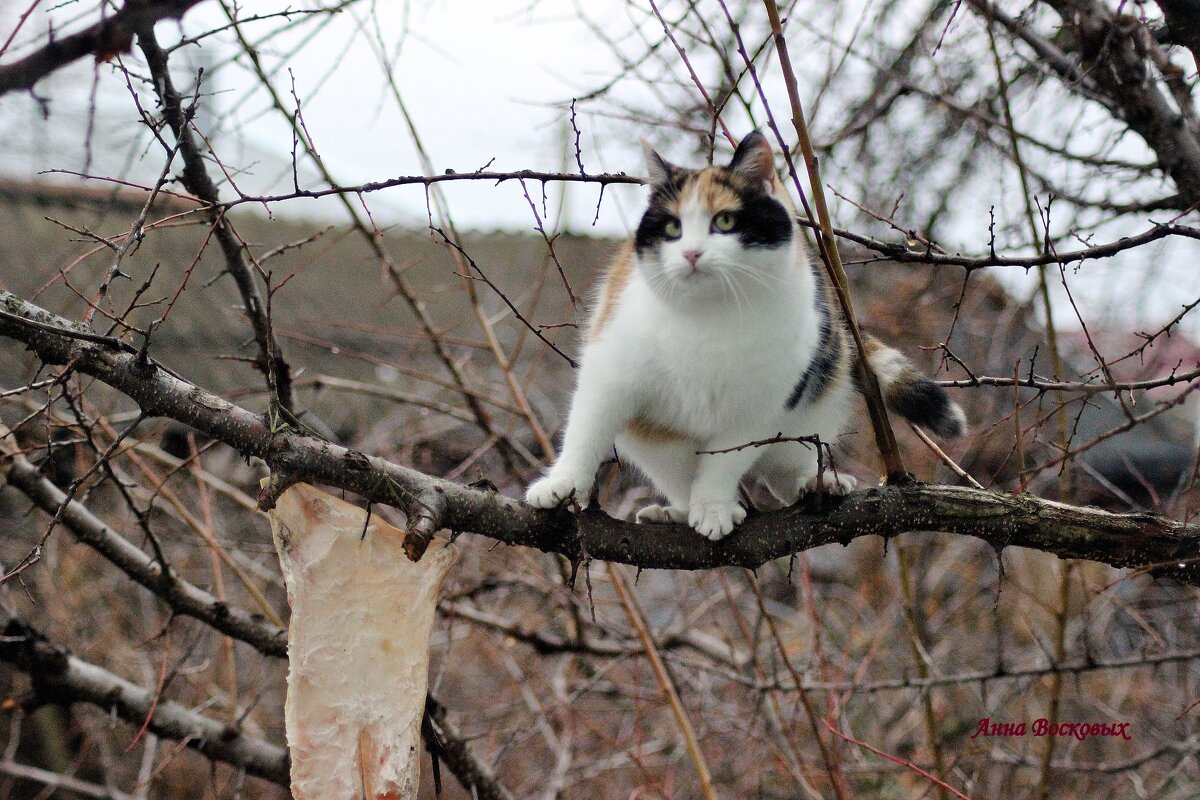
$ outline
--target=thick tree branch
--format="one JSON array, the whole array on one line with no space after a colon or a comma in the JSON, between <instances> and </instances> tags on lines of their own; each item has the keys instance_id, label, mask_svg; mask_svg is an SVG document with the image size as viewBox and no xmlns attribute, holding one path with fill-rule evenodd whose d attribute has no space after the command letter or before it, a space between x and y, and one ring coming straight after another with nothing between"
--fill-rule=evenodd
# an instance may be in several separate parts
<instances>
[{"instance_id":1,"label":"thick tree branch","mask_svg":"<svg viewBox=\"0 0 1200 800\"><path fill-rule=\"evenodd\" d=\"M243 769L248 773L284 786L289 784L289 761L285 749L243 734L236 727L204 717L173 701L156 699L154 692L135 685L99 667L77 658L51 643L21 620L10 617L5 622L3 638L0 642L0 659L31 675L35 693L32 702L88 702L137 726L148 720L147 730L163 737L184 742L209 758Z\"/></svg>"},{"instance_id":2,"label":"thick tree branch","mask_svg":"<svg viewBox=\"0 0 1200 800\"><path fill-rule=\"evenodd\" d=\"M1045 65L1061 78L1067 88L1103 106L1115 116L1120 112L1110 97L1096 88L1075 59L1052 41L1042 36L1021 20L1008 15L991 0L970 0L970 4L986 20L993 20L1032 49Z\"/></svg>"},{"instance_id":3,"label":"thick tree branch","mask_svg":"<svg viewBox=\"0 0 1200 800\"><path fill-rule=\"evenodd\" d=\"M144 26L151 26L159 20L170 17L178 18L201 0L128 0L119 10L86 29L59 39L54 39L24 58L8 64L0 65L0 95L15 90L29 90L43 77L89 54L94 54L98 60L105 60L130 49L134 32Z\"/></svg>"},{"instance_id":4,"label":"thick tree branch","mask_svg":"<svg viewBox=\"0 0 1200 800\"><path fill-rule=\"evenodd\" d=\"M1192 52L1198 70L1200 70L1200 0L1156 0L1166 19L1171 40L1185 46Z\"/></svg>"},{"instance_id":5,"label":"thick tree branch","mask_svg":"<svg viewBox=\"0 0 1200 800\"><path fill-rule=\"evenodd\" d=\"M430 491L445 497L441 526L457 532L474 532L503 542L559 553L578 561L589 557L647 568L700 569L731 565L751 567L816 546L873 534L887 537L911 531L935 530L977 536L998 549L1015 544L1070 558L1096 560L1119 568L1163 565L1155 570L1200 585L1200 526L1180 523L1153 514L1116 514L1037 499L957 487L922 485L873 489L828 502L829 510L804 505L752 517L737 533L718 543L708 542L683 525L636 526L595 511L580 513L537 511L513 499L446 481L305 435L287 426L272 428L267 420L175 376L152 360L118 345L80 337L76 325L5 292L0 292L0 334L24 342L48 364L68 364L128 395L146 414L176 419L246 455L264 459L281 483L299 480L336 486L416 516L424 508L417 499ZM274 500L269 493L261 499L266 506Z\"/></svg>"},{"instance_id":6,"label":"thick tree branch","mask_svg":"<svg viewBox=\"0 0 1200 800\"><path fill-rule=\"evenodd\" d=\"M1147 48L1158 47L1144 24L1131 14L1116 17L1105 5L1095 0L1045 0L1077 34L1084 68L1096 90L1115 104L1124 122L1144 139L1157 156L1160 166L1172 178L1188 206L1200 203L1200 133L1194 129L1157 84L1151 62L1147 57ZM1067 81L1076 80L1077 74L1061 75ZM1179 2L1178 8L1195 4Z\"/></svg>"}]
</instances>

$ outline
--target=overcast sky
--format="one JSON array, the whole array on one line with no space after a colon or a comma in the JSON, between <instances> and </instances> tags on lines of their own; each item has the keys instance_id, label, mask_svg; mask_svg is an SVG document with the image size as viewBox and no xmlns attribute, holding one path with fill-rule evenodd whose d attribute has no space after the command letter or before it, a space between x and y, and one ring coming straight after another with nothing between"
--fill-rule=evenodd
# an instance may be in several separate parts
<instances>
[{"instance_id":1,"label":"overcast sky","mask_svg":"<svg viewBox=\"0 0 1200 800\"><path fill-rule=\"evenodd\" d=\"M576 169L567 103L614 75L614 57L567 3L496 0L492 2L390 3L354 6L333 18L275 81L289 96L293 77L307 127L329 169L344 186L422 172L422 166L371 41L381 37L391 50L394 83L437 170L468 172L490 164L491 171ZM93 80L92 64L80 63L40 83L38 92L51 99L49 120L34 99L17 95L0 99L0 133L5 139L0 169L26 176L52 169L88 170L93 174L128 174L152 181L161 165L159 154L130 144L142 134L123 79L106 65L99 68L98 118L104 121L91 153L84 145L87 99ZM291 132L275 114L264 113L265 94L245 95L244 74L219 68L204 86L215 93L208 104L224 118L217 151L236 168L239 188L254 194L291 189ZM447 188L455 221L463 227L528 229L534 219L518 185L500 190L457 184ZM637 141L605 139L587 111L576 118L588 172L643 170ZM423 223L426 218L424 193L418 186L374 194L368 200L387 222ZM595 229L608 234L625 232L636 192L608 189ZM574 225L591 229L598 189L587 186L573 198ZM202 4L187 14L182 31L192 34L224 20L214 4ZM586 9L593 19L624 18L624 2L593 0ZM210 59L219 61L229 51L216 44L184 51L195 67ZM310 25L265 47L267 54L286 53L311 31ZM18 9L0 4L0 31L10 30ZM179 38L179 27L164 21L157 29L164 44ZM131 70L142 68L138 52L124 57ZM297 213L315 213L317 204L293 205ZM572 146L569 163L564 163L564 144Z\"/></svg>"},{"instance_id":2,"label":"overcast sky","mask_svg":"<svg viewBox=\"0 0 1200 800\"><path fill-rule=\"evenodd\" d=\"M607 83L622 69L606 36L631 53L645 46L634 32L656 37L662 33L633 18L625 0L592 0L578 5L559 0L428 1L356 4L330 20L309 40L312 24L272 40L262 47L266 63L285 66L273 80L290 104L293 78L307 127L329 169L343 186L422 172L422 166L372 42L385 43L397 94L406 106L436 170L576 170L568 102ZM0 171L26 177L54 168L128 177L151 184L161 168L161 152L147 145L121 72L82 61L38 84L38 93L50 99L48 119L35 99L21 95L0 97ZM215 145L242 191L259 195L291 188L292 133L253 84L246 71L221 65L232 45L218 40L180 51L175 62L185 83L198 65L210 68L207 105L222 121ZM1135 323L1166 319L1200 292L1195 267L1197 244L1172 242L1154 248L1154 277L1165 277L1165 289L1120 259L1094 264L1077 281L1081 302L1097 317L1112 311ZM594 114L595 105L586 105L577 120L584 165L588 171L643 172L637 137L645 135L667 155L684 161L694 143L642 123ZM452 214L460 228L533 231L534 218L519 185L444 184ZM568 187L567 219L570 229L612 235L627 232L640 213L644 193L636 187L609 187L597 212L597 186ZM404 187L372 194L366 199L380 224L424 225L427 201L421 187ZM957 212L963 223L947 226L952 245L978 252L987 241L983 224L992 195L1013 192L1011 183L979 197L980 208ZM224 21L218 5L204 2L188 13L182 27L165 21L157 29L164 44ZM607 107L652 105L656 98L638 81L619 82ZM281 212L340 219L336 205L296 201ZM46 28L45 10L39 9L4 59L21 54L21 45ZM798 69L820 71L827 57L795 40ZM60 28L69 30L82 10L69 3L49 7ZM0 32L9 31L26 4L0 3ZM1029 292L1033 280L1020 271L1000 270L1001 278L1020 292ZM836 20L829 36L853 37L856 19ZM561 185L550 185L545 208L554 219ZM312 166L301 165L301 184L320 186ZM123 58L132 72L144 69L137 52ZM849 219L854 211L835 199L834 215ZM1065 325L1075 324L1068 303L1059 303ZM827 180L837 183L839 164L827 163ZM251 35L261 35L276 25L246 26ZM97 88L94 118L87 111L94 81ZM836 98L821 107L826 114L837 114ZM1136 267L1147 269L1145 251L1138 251ZM529 185L541 210L540 184ZM900 3L895 14L918 4Z\"/></svg>"}]
</instances>

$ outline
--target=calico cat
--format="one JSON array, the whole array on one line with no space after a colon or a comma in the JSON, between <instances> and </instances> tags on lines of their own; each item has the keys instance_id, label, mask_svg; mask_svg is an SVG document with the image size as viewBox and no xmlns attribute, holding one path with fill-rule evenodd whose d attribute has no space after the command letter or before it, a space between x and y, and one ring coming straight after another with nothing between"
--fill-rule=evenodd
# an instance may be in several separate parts
<instances>
[{"instance_id":1,"label":"calico cat","mask_svg":"<svg viewBox=\"0 0 1200 800\"><path fill-rule=\"evenodd\" d=\"M528 488L525 501L536 507L551 508L571 498L586 506L598 466L614 451L645 474L669 503L642 509L638 522L686 522L714 542L729 534L747 513L738 501L739 482L756 477L782 502L792 503L807 491L849 492L855 480L818 467L818 449L811 444L792 441L734 448L774 437L817 436L823 443L834 443L851 415L856 353L839 306L821 267L810 262L789 196L775 173L773 153L765 137L755 131L742 140L728 166L691 170L670 164L645 144L651 196L635 235L609 267L589 323L560 457L547 474ZM943 389L918 373L903 355L867 335L864 346L890 409L943 437L962 435L966 417Z\"/></svg>"}]
</instances>

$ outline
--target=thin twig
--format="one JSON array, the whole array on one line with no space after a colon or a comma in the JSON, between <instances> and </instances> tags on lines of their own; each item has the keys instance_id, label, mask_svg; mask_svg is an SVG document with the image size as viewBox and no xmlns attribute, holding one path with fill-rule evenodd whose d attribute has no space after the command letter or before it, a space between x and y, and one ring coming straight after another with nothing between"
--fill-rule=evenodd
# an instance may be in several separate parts
<instances>
[{"instance_id":1,"label":"thin twig","mask_svg":"<svg viewBox=\"0 0 1200 800\"><path fill-rule=\"evenodd\" d=\"M909 761L889 754L862 741L843 733L826 721L826 726L832 733L848 742L864 748L894 763L904 766L938 786L951 793L960 800L971 800L971 798L953 788L937 777L931 774Z\"/></svg>"},{"instance_id":2,"label":"thin twig","mask_svg":"<svg viewBox=\"0 0 1200 800\"><path fill-rule=\"evenodd\" d=\"M674 684L651 635L640 605L615 565L606 562L607 570L630 623L635 629L660 687L668 702L684 740L690 757L697 772L702 793L706 800L717 800L711 776L688 715L682 704Z\"/></svg>"},{"instance_id":3,"label":"thin twig","mask_svg":"<svg viewBox=\"0 0 1200 800\"><path fill-rule=\"evenodd\" d=\"M826 201L817 161L807 127L794 72L783 33L779 11L775 0L763 0L767 13L791 104L792 117L807 170L820 230L820 237L828 271L843 312L846 324L855 342L858 354L858 369L873 431L889 482L902 483L909 479L891 428L883 401L878 380L868 361L849 293L848 282L843 268ZM798 176L793 176L799 190Z\"/></svg>"}]
</instances>

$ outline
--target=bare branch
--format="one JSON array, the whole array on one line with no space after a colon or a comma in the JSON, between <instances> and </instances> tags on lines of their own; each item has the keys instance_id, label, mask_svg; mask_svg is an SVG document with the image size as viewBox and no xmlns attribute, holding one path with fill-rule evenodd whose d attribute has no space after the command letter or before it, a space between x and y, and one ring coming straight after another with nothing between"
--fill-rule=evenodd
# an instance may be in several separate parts
<instances>
[{"instance_id":1,"label":"bare branch","mask_svg":"<svg viewBox=\"0 0 1200 800\"><path fill-rule=\"evenodd\" d=\"M412 517L421 514L420 495L433 489L446 497L441 525L454 532L475 532L508 544L533 547L578 561L588 557L646 568L693 570L732 565L754 568L772 560L831 542L845 543L865 535L891 536L912 531L937 530L979 537L998 549L1012 545L1040 550L1066 558L1084 558L1123 568L1156 565L1155 572L1200 585L1200 525L1180 523L1154 514L1117 514L1018 495L1008 495L958 487L921 485L872 489L840 499L820 498L810 502L833 506L826 512L809 503L750 518L736 534L714 544L681 524L656 526L652 537L639 527L597 512L537 511L513 499L463 486L308 436L285 425L273 429L268 421L171 374L151 359L132 354L117 346L72 337L72 323L0 290L0 334L27 343L46 364L71 363L76 371L96 377L136 401L146 415L171 417L229 445L245 456L261 457L276 474L295 480L328 484L401 509Z\"/></svg>"},{"instance_id":2,"label":"bare branch","mask_svg":"<svg viewBox=\"0 0 1200 800\"><path fill-rule=\"evenodd\" d=\"M53 39L30 55L9 64L0 65L0 95L16 90L29 90L43 77L89 54L94 54L99 61L106 60L131 48L134 32L144 27L150 27L163 18L179 18L201 0L129 0L121 8L111 15L81 31L59 39Z\"/></svg>"},{"instance_id":3,"label":"bare branch","mask_svg":"<svg viewBox=\"0 0 1200 800\"><path fill-rule=\"evenodd\" d=\"M1146 49L1157 46L1144 23L1129 14L1118 16L1096 0L1045 0L1077 35L1085 69L1095 71L1093 83L1098 92L1111 99L1126 124L1141 136L1156 154L1161 167L1173 180L1187 203L1200 203L1200 136L1156 84L1151 65L1144 56Z\"/></svg>"},{"instance_id":4,"label":"bare branch","mask_svg":"<svg viewBox=\"0 0 1200 800\"><path fill-rule=\"evenodd\" d=\"M138 42L153 76L155 89L162 103L165 118L176 138L179 153L185 164L181 179L186 189L208 205L208 215L225 260L225 267L237 285L259 349L258 365L283 408L290 412L296 412L292 389L291 371L271 327L267 306L258 288L253 271L248 264L246 249L234 232L219 203L218 191L207 171L204 160L190 126L192 112L184 109L181 97L173 84L168 67L168 54L159 46L151 26L138 28Z\"/></svg>"},{"instance_id":5,"label":"bare branch","mask_svg":"<svg viewBox=\"0 0 1200 800\"><path fill-rule=\"evenodd\" d=\"M155 692L135 685L108 671L71 655L14 616L5 621L4 635L0 645L0 659L30 674L34 682L34 702L88 702L135 725L148 722L148 730L160 736L184 742L209 758L226 763L283 786L289 784L289 759L283 748L244 734L233 725L221 723L198 714L173 701L157 699Z\"/></svg>"},{"instance_id":6,"label":"bare branch","mask_svg":"<svg viewBox=\"0 0 1200 800\"><path fill-rule=\"evenodd\" d=\"M173 570L150 557L92 514L79 501L71 500L65 509L60 508L67 496L22 456L16 455L7 474L8 483L21 491L47 514L58 515L61 523L79 540L92 547L135 581L150 590L176 612L199 619L221 632L248 643L265 654L277 657L286 656L286 631L240 609L219 601L216 597L176 575Z\"/></svg>"},{"instance_id":7,"label":"bare branch","mask_svg":"<svg viewBox=\"0 0 1200 800\"><path fill-rule=\"evenodd\" d=\"M1157 224L1145 232L1106 243L1076 250L1025 256L976 256L940 253L928 248L912 248L905 244L882 241L851 231L838 229L834 232L840 237L864 246L895 262L961 266L968 270L992 267L1019 267L1026 268L1051 264L1064 264L1093 259L1108 258L1146 244L1173 236L1200 240L1200 229L1176 224Z\"/></svg>"},{"instance_id":8,"label":"bare branch","mask_svg":"<svg viewBox=\"0 0 1200 800\"><path fill-rule=\"evenodd\" d=\"M426 702L426 720L428 724L423 726L423 737L431 753L436 749L437 757L445 762L471 796L484 800L512 800L513 796L504 786L497 781L491 769L477 760L466 746L467 738L449 722L446 710L433 695L428 695Z\"/></svg>"},{"instance_id":9,"label":"bare branch","mask_svg":"<svg viewBox=\"0 0 1200 800\"><path fill-rule=\"evenodd\" d=\"M1186 372L1174 372L1166 376L1138 381L1103 383L1042 380L1035 377L1020 378L1020 377L973 376L967 379L947 381L936 381L940 386L958 388L980 386L1019 386L1045 392L1071 392L1089 395L1112 392L1143 390L1167 386L1186 385L1200 378L1200 367Z\"/></svg>"}]
</instances>

